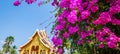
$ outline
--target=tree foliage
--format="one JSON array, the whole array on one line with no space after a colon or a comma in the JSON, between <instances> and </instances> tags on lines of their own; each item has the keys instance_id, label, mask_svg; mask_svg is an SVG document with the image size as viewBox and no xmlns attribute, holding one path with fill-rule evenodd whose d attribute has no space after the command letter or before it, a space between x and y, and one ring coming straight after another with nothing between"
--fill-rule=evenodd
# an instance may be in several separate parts
<instances>
[{"instance_id":1,"label":"tree foliage","mask_svg":"<svg viewBox=\"0 0 120 54\"><path fill-rule=\"evenodd\" d=\"M2 48L3 48L0 52L0 54L16 54L16 46L14 45L15 46L12 45L14 41L14 37L13 36L9 36L5 39L5 43Z\"/></svg>"}]
</instances>

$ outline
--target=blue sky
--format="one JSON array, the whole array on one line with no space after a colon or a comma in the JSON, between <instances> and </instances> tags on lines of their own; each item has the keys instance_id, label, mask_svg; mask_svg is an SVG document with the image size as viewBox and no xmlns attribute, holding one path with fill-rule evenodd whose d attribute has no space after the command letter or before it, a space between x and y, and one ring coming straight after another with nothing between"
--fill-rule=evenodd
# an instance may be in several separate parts
<instances>
[{"instance_id":1,"label":"blue sky","mask_svg":"<svg viewBox=\"0 0 120 54\"><path fill-rule=\"evenodd\" d=\"M44 27L50 23L50 22L54 21L54 18L51 19L49 18L55 15L53 13L49 13L54 10L54 6L53 8L50 3L39 7L38 7L37 3L39 2L35 2L34 4L30 5L27 4L23 1L21 5L17 7L13 6L13 2L16 0L1 0L0 3L0 42L3 42L4 41L6 37L11 35L14 36L15 40L14 44L17 45L17 46L19 50L19 46L20 46L27 42L32 35L35 31L37 28L41 30L41 29L45 29ZM50 38L51 36L50 32L51 30L52 24L47 28L46 29L47 33ZM45 21L48 20L47 22L42 25L39 24ZM0 43L0 50L1 48L3 44L4 43Z\"/></svg>"}]
</instances>

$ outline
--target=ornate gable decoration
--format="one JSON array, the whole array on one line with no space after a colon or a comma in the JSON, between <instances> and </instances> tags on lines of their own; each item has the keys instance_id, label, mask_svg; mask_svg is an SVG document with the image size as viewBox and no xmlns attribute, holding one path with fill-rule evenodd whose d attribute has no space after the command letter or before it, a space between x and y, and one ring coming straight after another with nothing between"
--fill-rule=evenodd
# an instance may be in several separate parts
<instances>
[{"instance_id":1,"label":"ornate gable decoration","mask_svg":"<svg viewBox=\"0 0 120 54\"><path fill-rule=\"evenodd\" d=\"M39 32L38 28L33 35L29 40L29 41L20 47L20 54L41 54L42 52L43 51L44 51L45 54L49 54L48 53L50 54L53 53L53 44L50 43L48 39L48 37L45 30L40 30ZM31 46L34 44L34 40L36 36L38 40L39 38L38 42L40 43L35 44L38 46ZM45 49L43 48L43 50L42 49L41 51L41 47L43 47L45 47ZM34 50L35 49L37 50Z\"/></svg>"}]
</instances>

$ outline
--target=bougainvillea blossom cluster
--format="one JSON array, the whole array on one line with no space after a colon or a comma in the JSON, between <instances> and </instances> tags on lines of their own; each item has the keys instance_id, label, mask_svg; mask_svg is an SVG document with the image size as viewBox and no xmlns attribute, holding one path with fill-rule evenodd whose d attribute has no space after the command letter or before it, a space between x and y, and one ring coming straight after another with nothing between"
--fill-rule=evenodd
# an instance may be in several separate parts
<instances>
[{"instance_id":1,"label":"bougainvillea blossom cluster","mask_svg":"<svg viewBox=\"0 0 120 54\"><path fill-rule=\"evenodd\" d=\"M19 0L17 0L14 2L14 6L17 6L21 4Z\"/></svg>"},{"instance_id":2,"label":"bougainvillea blossom cluster","mask_svg":"<svg viewBox=\"0 0 120 54\"><path fill-rule=\"evenodd\" d=\"M73 40L74 44L80 45L82 45L80 44L85 45L83 44L89 42L90 44L93 43L98 42L97 45L99 48L103 48L106 47L111 48L113 49L118 48L118 43L120 42L119 39L120 39L118 34L117 36L116 33L113 32L110 28L110 27L105 26L108 24L115 25L119 26L120 24L120 19L117 18L116 15L117 14L120 12L120 2L119 2L120 0L105 0L105 2L109 5L107 11L106 9L101 7L99 4L102 4L99 2L103 2L99 0L60 0L58 4L58 8L59 6L61 10L62 8L62 12L58 15L57 22L58 23L55 28L55 32L58 32L57 37L62 39L62 40L66 39ZM99 25L103 26L100 28L98 27L99 29L95 29L97 28L97 26L101 26ZM61 50L61 47L57 46L59 51L60 50ZM72 38L74 39L70 38L75 36L76 37L77 35L77 38ZM89 37L93 37L94 39L94 40L89 38ZM56 41L53 41L53 42L54 43ZM61 45L64 46L64 44ZM59 53L62 54L61 52ZM54 2L56 2L55 0ZM52 38L54 39L54 37ZM105 11L102 11L103 10ZM94 41L95 40L97 41Z\"/></svg>"},{"instance_id":3,"label":"bougainvillea blossom cluster","mask_svg":"<svg viewBox=\"0 0 120 54\"><path fill-rule=\"evenodd\" d=\"M20 5L22 0L17 0L12 4L15 6L19 6ZM24 1L28 4L31 4L37 0L26 0Z\"/></svg>"},{"instance_id":4,"label":"bougainvillea blossom cluster","mask_svg":"<svg viewBox=\"0 0 120 54\"><path fill-rule=\"evenodd\" d=\"M108 12L105 12L101 13L97 20L93 23L95 24L105 24L111 21L111 17L109 13Z\"/></svg>"},{"instance_id":5,"label":"bougainvillea blossom cluster","mask_svg":"<svg viewBox=\"0 0 120 54\"><path fill-rule=\"evenodd\" d=\"M118 37L112 32L111 32L109 28L105 27L101 30L99 30L95 33L97 34L95 35L98 41L102 43L103 42L107 42L106 43L109 48L117 48L117 43L119 43L120 41L119 42L119 37ZM102 48L101 45L100 43L100 48ZM103 45L104 44L102 44L102 45Z\"/></svg>"}]
</instances>

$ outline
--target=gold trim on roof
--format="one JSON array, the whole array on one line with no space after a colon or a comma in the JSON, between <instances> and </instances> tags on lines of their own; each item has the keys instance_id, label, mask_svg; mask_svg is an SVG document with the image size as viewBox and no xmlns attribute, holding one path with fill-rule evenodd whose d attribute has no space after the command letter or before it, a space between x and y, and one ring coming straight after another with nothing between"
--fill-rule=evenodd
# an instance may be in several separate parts
<instances>
[{"instance_id":1,"label":"gold trim on roof","mask_svg":"<svg viewBox=\"0 0 120 54\"><path fill-rule=\"evenodd\" d=\"M32 41L36 33L38 34L40 41L43 45L52 50L53 50L53 45L51 44L50 43L48 39L48 38L47 34L45 30L40 30L40 32L37 28L36 30L32 36L28 41L28 42L21 46L20 45L20 50Z\"/></svg>"}]
</instances>

